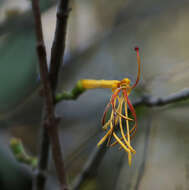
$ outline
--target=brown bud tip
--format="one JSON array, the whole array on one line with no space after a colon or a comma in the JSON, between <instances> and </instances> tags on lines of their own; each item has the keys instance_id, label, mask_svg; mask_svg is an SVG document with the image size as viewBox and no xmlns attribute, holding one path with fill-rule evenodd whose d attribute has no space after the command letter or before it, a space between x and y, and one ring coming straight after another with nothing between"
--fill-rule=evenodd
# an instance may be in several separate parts
<instances>
[{"instance_id":1,"label":"brown bud tip","mask_svg":"<svg viewBox=\"0 0 189 190\"><path fill-rule=\"evenodd\" d=\"M137 45L134 49L135 51L139 51L139 47Z\"/></svg>"}]
</instances>

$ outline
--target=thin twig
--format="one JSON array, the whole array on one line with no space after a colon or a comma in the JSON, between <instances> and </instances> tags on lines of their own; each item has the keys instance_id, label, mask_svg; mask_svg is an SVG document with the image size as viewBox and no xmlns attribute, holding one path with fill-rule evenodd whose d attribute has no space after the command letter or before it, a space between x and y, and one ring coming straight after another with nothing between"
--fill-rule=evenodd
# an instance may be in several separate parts
<instances>
[{"instance_id":1,"label":"thin twig","mask_svg":"<svg viewBox=\"0 0 189 190\"><path fill-rule=\"evenodd\" d=\"M64 91L60 93L56 94L55 100L56 102L57 103L63 100L73 100L77 99L80 95L86 91L85 87L84 89L81 82L82 81L78 81L75 86L71 91L72 92L68 92Z\"/></svg>"},{"instance_id":2,"label":"thin twig","mask_svg":"<svg viewBox=\"0 0 189 190\"><path fill-rule=\"evenodd\" d=\"M133 104L135 107L143 105L148 107L152 107L163 106L173 103L180 102L178 101L183 101L189 99L189 88L186 88L186 89L179 91L181 92L174 93L166 97L158 97L144 96L135 101Z\"/></svg>"},{"instance_id":3,"label":"thin twig","mask_svg":"<svg viewBox=\"0 0 189 190\"><path fill-rule=\"evenodd\" d=\"M26 164L30 166L34 169L38 166L37 165L38 161L36 157L31 156L26 152L21 140L17 138L12 138L10 142L10 148L16 160L21 163Z\"/></svg>"},{"instance_id":4,"label":"thin twig","mask_svg":"<svg viewBox=\"0 0 189 190\"><path fill-rule=\"evenodd\" d=\"M73 186L73 190L78 190L84 182L87 179L91 177L91 173L94 169L96 172L102 160L105 155L106 150L106 143L104 143L103 146L102 146L98 148L99 149L95 148L88 160L86 164L81 172L76 178L74 181ZM189 88L188 88L176 93L172 94L164 98L162 97L157 97L157 98L149 96L144 96L133 102L133 105L135 108L139 106L155 107L168 105L169 104L174 103L185 100L189 99Z\"/></svg>"},{"instance_id":5,"label":"thin twig","mask_svg":"<svg viewBox=\"0 0 189 190\"><path fill-rule=\"evenodd\" d=\"M50 81L48 76L48 72L46 54L43 37L42 30L41 18L39 6L39 1L37 0L33 0L32 3L33 15L34 13L35 28L37 40L37 50L39 61L40 74L43 86L43 92L45 99L45 108L46 117L44 117L43 126L44 130L47 130L49 136L51 141L53 158L54 160L57 173L61 187L61 190L65 190L67 189L65 173L64 167L64 163L62 157L61 149L58 135L57 120L54 114L54 103L53 94L54 94L52 90ZM44 189L44 184L42 184L42 188ZM37 186L36 189L41 189ZM39 165L39 168L41 168L41 165ZM40 184L36 183L36 185ZM46 138L48 138L47 135Z\"/></svg>"}]
</instances>

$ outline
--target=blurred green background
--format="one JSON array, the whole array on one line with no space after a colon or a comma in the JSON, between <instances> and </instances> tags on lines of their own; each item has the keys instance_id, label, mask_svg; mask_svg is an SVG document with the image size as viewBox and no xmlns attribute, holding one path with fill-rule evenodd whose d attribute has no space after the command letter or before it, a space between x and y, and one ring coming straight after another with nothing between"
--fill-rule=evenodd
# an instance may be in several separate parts
<instances>
[{"instance_id":1,"label":"blurred green background","mask_svg":"<svg viewBox=\"0 0 189 190\"><path fill-rule=\"evenodd\" d=\"M189 39L188 35L189 27L188 21L189 17L189 0L119 0L115 1L111 0L71 0L72 9L69 19L65 63L61 66L60 80L58 90L65 89L70 91L78 79L84 78L105 79L114 79L118 80L128 77L135 82L137 70L136 56L133 48L137 45L141 48L142 70L142 77L139 85L131 96L132 101L145 94L156 96L165 96L188 87L189 81ZM32 172L30 168L15 161L8 147L10 138L14 136L21 138L27 151L34 155L38 154L40 132L39 128L43 101L38 94L40 84L37 65L37 59L35 51L35 39L30 0L0 0L0 132L0 190L25 189L31 189ZM185 101L181 104L176 104L159 108L142 108L138 109L139 128L133 144L137 152L130 168L128 166L127 155L116 148L109 149L99 168L95 177L85 183L82 189L90 189L94 190L109 189L149 190L153 189L180 190L189 190L189 122L188 118L189 102ZM101 130L101 116L111 94L110 90L97 89L85 92L77 101L65 101L58 104L56 110L56 114L62 117L60 132L62 147L64 153L68 180L71 184L73 179L81 170L90 154L103 134ZM56 0L41 0L43 29L48 56L48 62L55 26ZM57 183L54 167L52 161L49 164L49 176L47 189L57 189Z\"/></svg>"}]
</instances>

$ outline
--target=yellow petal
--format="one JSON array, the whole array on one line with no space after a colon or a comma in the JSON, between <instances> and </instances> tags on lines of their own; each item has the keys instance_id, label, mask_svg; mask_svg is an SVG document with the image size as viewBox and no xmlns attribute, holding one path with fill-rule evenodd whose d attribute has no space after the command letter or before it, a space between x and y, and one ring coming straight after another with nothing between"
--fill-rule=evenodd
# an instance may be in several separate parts
<instances>
[{"instance_id":1,"label":"yellow petal","mask_svg":"<svg viewBox=\"0 0 189 190\"><path fill-rule=\"evenodd\" d=\"M98 80L86 79L82 79L81 81L83 88L89 89L98 88L112 88L110 89L117 87L117 84L120 82L116 80Z\"/></svg>"}]
</instances>

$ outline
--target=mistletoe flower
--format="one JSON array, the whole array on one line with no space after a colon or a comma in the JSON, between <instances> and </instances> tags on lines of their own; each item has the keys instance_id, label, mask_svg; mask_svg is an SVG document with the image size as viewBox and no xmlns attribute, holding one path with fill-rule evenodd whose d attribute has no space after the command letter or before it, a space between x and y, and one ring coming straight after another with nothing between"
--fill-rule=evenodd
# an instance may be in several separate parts
<instances>
[{"instance_id":1,"label":"mistletoe flower","mask_svg":"<svg viewBox=\"0 0 189 190\"><path fill-rule=\"evenodd\" d=\"M120 81L116 80L87 80L89 79L80 80L81 85L84 89L105 88L109 88L111 89L113 93L108 104L105 109L102 120L102 124L103 128L106 132L105 136L99 141L98 145L99 147L102 143L107 142L107 145L112 147L113 146L117 144L119 144L121 149L124 149L128 154L128 162L130 166L131 164L132 157L132 153L135 154L136 152L131 145L131 140L134 136L136 132L137 128L137 124L136 113L134 107L133 107L131 102L128 97L130 94L133 88L135 88L139 81L140 77L140 63L139 48L137 47L136 46L135 50L137 54L138 72L136 81L131 87L129 78L124 78L124 79ZM111 112L110 117L106 122L106 115L111 107ZM132 117L129 116L128 109L130 110L130 114ZM132 125L132 127L130 127L130 126L130 121ZM114 142L112 144L112 142L114 138Z\"/></svg>"},{"instance_id":2,"label":"mistletoe flower","mask_svg":"<svg viewBox=\"0 0 189 190\"><path fill-rule=\"evenodd\" d=\"M129 165L131 165L132 155L136 153L135 149L131 145L131 141L135 134L137 130L137 122L135 110L130 100L129 101L129 96L133 88L135 88L139 81L140 77L140 62L139 49L137 46L135 49L137 56L138 72L136 82L132 85L130 85L130 81L127 77L120 81L116 80L97 80L87 79L79 80L75 86L70 93L66 92L63 92L56 95L56 103L62 100L71 100L75 99L87 89L104 88L108 88L112 90L112 95L108 104L105 109L102 120L103 129L106 133L104 137L99 141L98 146L107 141L107 145L111 147L117 144L120 144L120 149L124 149L128 154L128 159ZM106 115L110 115L109 119L107 119ZM109 114L108 110L111 110L111 114Z\"/></svg>"}]
</instances>

